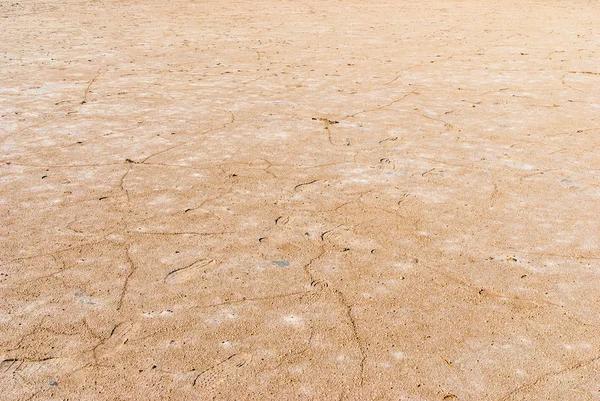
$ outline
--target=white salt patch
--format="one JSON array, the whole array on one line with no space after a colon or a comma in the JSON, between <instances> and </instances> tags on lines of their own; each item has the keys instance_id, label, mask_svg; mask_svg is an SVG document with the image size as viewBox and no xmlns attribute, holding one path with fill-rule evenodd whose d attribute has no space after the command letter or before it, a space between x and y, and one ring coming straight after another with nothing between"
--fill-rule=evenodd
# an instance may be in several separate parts
<instances>
[{"instance_id":1,"label":"white salt patch","mask_svg":"<svg viewBox=\"0 0 600 401\"><path fill-rule=\"evenodd\" d=\"M406 354L404 352L398 351L392 351L394 352L390 352L391 356L397 360L402 360L406 358Z\"/></svg>"},{"instance_id":2,"label":"white salt patch","mask_svg":"<svg viewBox=\"0 0 600 401\"><path fill-rule=\"evenodd\" d=\"M288 324L294 325L298 325L302 323L303 319L302 318L295 315L288 315L283 318L284 322L285 322Z\"/></svg>"}]
</instances>

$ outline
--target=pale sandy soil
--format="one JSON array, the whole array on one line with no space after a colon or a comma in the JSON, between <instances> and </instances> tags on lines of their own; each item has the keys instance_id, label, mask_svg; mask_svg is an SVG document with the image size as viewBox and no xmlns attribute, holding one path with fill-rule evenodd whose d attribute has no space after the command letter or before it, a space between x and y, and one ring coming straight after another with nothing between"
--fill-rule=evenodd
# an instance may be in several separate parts
<instances>
[{"instance_id":1,"label":"pale sandy soil","mask_svg":"<svg viewBox=\"0 0 600 401\"><path fill-rule=\"evenodd\" d=\"M59 1L0 1L0 398L4 400L289 400L600 400L600 4L596 1L181 1Z\"/></svg>"}]
</instances>

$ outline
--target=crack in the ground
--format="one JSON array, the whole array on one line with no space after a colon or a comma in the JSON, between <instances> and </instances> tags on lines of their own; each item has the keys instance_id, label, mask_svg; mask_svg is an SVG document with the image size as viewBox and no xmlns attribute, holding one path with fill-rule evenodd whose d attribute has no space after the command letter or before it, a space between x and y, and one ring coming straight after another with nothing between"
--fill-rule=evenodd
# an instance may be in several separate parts
<instances>
[{"instance_id":1,"label":"crack in the ground","mask_svg":"<svg viewBox=\"0 0 600 401\"><path fill-rule=\"evenodd\" d=\"M523 384L512 390L497 400L500 401L506 401L510 399L516 395L532 388L539 384L542 381L548 378L556 376L572 371L585 367L592 364L598 360L600 360L600 356L597 356L583 360L559 370L555 371L551 371L543 374L539 376L533 380Z\"/></svg>"},{"instance_id":2,"label":"crack in the ground","mask_svg":"<svg viewBox=\"0 0 600 401\"><path fill-rule=\"evenodd\" d=\"M352 305L349 304L344 295L341 291L336 289L334 292L337 296L339 301L344 308L352 331L354 340L359 348L360 354L358 381L360 387L364 386L364 374L365 364L367 356L366 348L362 339L358 333L358 329L355 317L353 316L352 309Z\"/></svg>"},{"instance_id":3,"label":"crack in the ground","mask_svg":"<svg viewBox=\"0 0 600 401\"><path fill-rule=\"evenodd\" d=\"M305 295L311 292L311 290L305 290L303 291L299 291L268 296L261 297L245 298L212 304L195 306L194 309L204 309L216 307L229 305L242 304L248 302L257 302L273 300L293 297Z\"/></svg>"},{"instance_id":4,"label":"crack in the ground","mask_svg":"<svg viewBox=\"0 0 600 401\"><path fill-rule=\"evenodd\" d=\"M97 73L89 82L84 91L83 98L83 99L80 103L80 105L83 105L87 103L87 98L92 86L94 83L102 73L102 68L100 68Z\"/></svg>"},{"instance_id":5,"label":"crack in the ground","mask_svg":"<svg viewBox=\"0 0 600 401\"><path fill-rule=\"evenodd\" d=\"M307 341L305 345L301 350L294 352L290 352L283 356L278 364L276 365L274 369L279 369L284 363L293 358L301 356L305 354L311 348L311 344L314 336L314 330L311 323L310 329L310 333Z\"/></svg>"},{"instance_id":6,"label":"crack in the ground","mask_svg":"<svg viewBox=\"0 0 600 401\"><path fill-rule=\"evenodd\" d=\"M296 185L294 188L295 192L299 188L303 186L306 186L320 181L319 179L315 179L308 182L301 183Z\"/></svg>"},{"instance_id":7,"label":"crack in the ground","mask_svg":"<svg viewBox=\"0 0 600 401\"><path fill-rule=\"evenodd\" d=\"M349 118L352 118L358 115L366 113L383 109L393 105L405 99L409 96L417 92L418 89L415 89L398 98L390 102L383 105L368 109L363 110L352 114L347 115L343 118L340 120L345 120Z\"/></svg>"},{"instance_id":8,"label":"crack in the ground","mask_svg":"<svg viewBox=\"0 0 600 401\"><path fill-rule=\"evenodd\" d=\"M128 244L125 249L125 254L127 262L129 266L129 270L124 280L120 293L117 303L116 311L118 311L122 308L123 304L124 298L128 290L129 284L130 279L137 269L137 267L133 261L130 254L130 245Z\"/></svg>"},{"instance_id":9,"label":"crack in the ground","mask_svg":"<svg viewBox=\"0 0 600 401\"><path fill-rule=\"evenodd\" d=\"M139 235L147 235L170 236L180 236L184 235L197 236L217 236L231 234L235 234L235 231L211 232L196 232L192 231L170 232L166 232L144 231L127 231L128 234Z\"/></svg>"}]
</instances>

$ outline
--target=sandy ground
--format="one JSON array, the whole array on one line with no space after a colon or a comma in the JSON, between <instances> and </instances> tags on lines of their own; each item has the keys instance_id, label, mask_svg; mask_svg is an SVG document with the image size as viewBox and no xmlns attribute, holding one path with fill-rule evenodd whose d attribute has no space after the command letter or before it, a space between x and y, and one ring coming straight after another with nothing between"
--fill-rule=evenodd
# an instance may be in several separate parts
<instances>
[{"instance_id":1,"label":"sandy ground","mask_svg":"<svg viewBox=\"0 0 600 401\"><path fill-rule=\"evenodd\" d=\"M598 1L216 1L12 0L0 2L0 396L1 400L285 400L600 400L600 34Z\"/></svg>"}]
</instances>

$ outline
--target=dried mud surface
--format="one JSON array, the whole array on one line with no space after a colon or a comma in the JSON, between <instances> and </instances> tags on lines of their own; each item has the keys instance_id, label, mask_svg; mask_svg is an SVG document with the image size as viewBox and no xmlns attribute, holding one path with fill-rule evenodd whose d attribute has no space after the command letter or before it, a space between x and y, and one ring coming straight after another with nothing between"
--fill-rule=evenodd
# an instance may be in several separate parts
<instances>
[{"instance_id":1,"label":"dried mud surface","mask_svg":"<svg viewBox=\"0 0 600 401\"><path fill-rule=\"evenodd\" d=\"M0 2L0 389L2 400L279 399L352 400L600 400L600 203L600 33L600 5L594 1L362 1L35 1Z\"/></svg>"}]
</instances>

